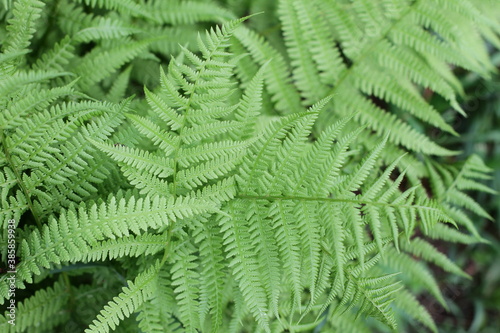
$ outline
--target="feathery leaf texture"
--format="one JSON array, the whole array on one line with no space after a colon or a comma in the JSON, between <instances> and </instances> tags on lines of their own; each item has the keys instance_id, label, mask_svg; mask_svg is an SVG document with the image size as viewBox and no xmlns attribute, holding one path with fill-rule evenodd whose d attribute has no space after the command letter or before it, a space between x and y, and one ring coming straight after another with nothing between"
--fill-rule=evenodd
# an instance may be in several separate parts
<instances>
[{"instance_id":1,"label":"feathery leaf texture","mask_svg":"<svg viewBox=\"0 0 500 333\"><path fill-rule=\"evenodd\" d=\"M241 62L241 70L252 74L252 63L262 64L272 57L271 70L266 72L265 80L273 107L285 114L300 112L300 104L310 106L325 96L335 96L330 106L322 113L317 127L323 129L338 119L355 113L356 122L373 130L381 137L388 135L390 149L398 149L402 146L416 153L447 156L456 153L438 145L408 123L425 123L440 130L456 135L454 129L446 123L442 115L422 97L421 89L426 89L442 96L454 109L463 114L458 102L458 96L463 94L462 88L450 68L449 64L474 71L487 78L494 69L481 42L480 32L489 39L498 40L499 27L479 9L482 5L480 0L459 0L456 7L444 5L440 0L421 1L360 1L354 2L314 0L279 0L275 14L280 20L283 40L268 40L245 28L238 29L235 35L242 47L238 53L250 53L252 61ZM416 160L420 172L425 172L425 166ZM365 142L369 147L372 140L370 135ZM410 154L403 159L409 164Z\"/></svg>"},{"instance_id":2,"label":"feathery leaf texture","mask_svg":"<svg viewBox=\"0 0 500 333\"><path fill-rule=\"evenodd\" d=\"M9 324L7 311L0 319L1 332L56 331L66 322L85 328L85 332L258 332L313 331L371 332L372 325L358 317L371 316L396 332L404 322L403 313L435 333L438 329L426 309L418 302L414 287L430 294L446 309L446 302L428 264L465 278L469 276L428 239L468 244L483 240L475 228L471 214L487 219L491 216L468 192L496 193L483 184L491 171L475 154L456 166L438 158L458 153L433 141L426 130L433 127L446 135L459 135L426 95L436 93L459 113L462 88L452 68L459 67L487 78L493 71L482 39L500 47L500 26L483 0L346 1L306 0L253 1L157 0L149 1L85 0L71 1L5 0L0 15L6 19L0 28L5 35L0 56L0 234L2 245L12 239L9 222L16 222L15 285L21 295L37 290L17 304L16 327ZM12 285L7 274L0 275L0 303L9 302ZM235 19L244 12L260 12L265 14ZM2 249L2 260L13 257ZM204 32L206 24L219 24Z\"/></svg>"},{"instance_id":3,"label":"feathery leaf texture","mask_svg":"<svg viewBox=\"0 0 500 333\"><path fill-rule=\"evenodd\" d=\"M154 294L156 285L155 281L158 275L159 263L155 263L153 266L141 273L132 281L127 281L127 287L124 287L122 292L106 305L97 317L85 332L88 333L96 332L103 333L113 330L119 325L120 321L134 313L139 307L142 304Z\"/></svg>"}]
</instances>

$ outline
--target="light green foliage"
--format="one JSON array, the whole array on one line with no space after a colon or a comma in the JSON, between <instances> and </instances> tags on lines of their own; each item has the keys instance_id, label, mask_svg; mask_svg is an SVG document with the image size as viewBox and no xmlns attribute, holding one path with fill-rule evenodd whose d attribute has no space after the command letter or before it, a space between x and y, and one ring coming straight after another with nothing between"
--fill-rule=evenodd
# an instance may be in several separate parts
<instances>
[{"instance_id":1,"label":"light green foliage","mask_svg":"<svg viewBox=\"0 0 500 333\"><path fill-rule=\"evenodd\" d=\"M357 112L355 119L357 123L367 126L383 136L388 134L392 159L403 154L399 146L418 152L434 155L449 155L454 153L437 145L419 130L418 126L425 123L455 135L453 128L448 124L434 107L426 102L421 93L425 87L444 97L458 112L463 112L457 102L457 95L462 94L462 88L450 70L449 63L489 76L493 69L487 58L486 50L478 35L478 28L493 42L498 42L499 24L482 13L476 6L487 6L481 1L458 1L457 6L451 6L444 1L432 0L402 1L327 1L283 0L278 2L276 13L281 22L284 45L277 44L275 40L269 42L252 31L243 28L235 34L244 49L239 52L250 52L253 62L261 64L272 56L273 60L272 70L266 75L266 83L277 110L285 114L299 110L300 104L309 106L327 95L334 95L333 103L322 113L318 127L322 129L341 117ZM412 164L415 173L425 173L423 165L408 154L401 163L405 166ZM279 52L282 47L286 49L286 56ZM369 137L360 142L372 141ZM416 128L408 124L419 124ZM252 71L250 66L244 71Z\"/></svg>"},{"instance_id":2,"label":"light green foliage","mask_svg":"<svg viewBox=\"0 0 500 333\"><path fill-rule=\"evenodd\" d=\"M489 77L493 69L481 37L498 46L499 20L487 10L499 6L474 0L459 0L454 7L442 0L374 1L281 0L274 3L263 1L163 1L65 0L51 1L22 0L4 3L0 13L6 35L0 56L0 203L2 261L7 260L8 220L16 220L17 269L18 307L17 326L9 326L7 313L0 320L4 332L51 332L65 329L88 332L315 332L319 331L368 332L381 325L396 332L410 318L434 332L438 330L428 311L416 300L420 293L430 293L443 307L447 306L429 264L466 278L462 269L432 244L433 239L467 244L483 241L470 215L490 218L487 212L469 195L469 191L494 192L480 182L491 172L477 155L457 165L435 158L457 153L436 143L424 130L433 127L449 135L458 135L443 114L422 95L424 87L440 95L456 112L463 113L458 100L463 91L449 64ZM9 283L5 273L0 278L0 303L9 302ZM236 19L248 7L251 11L266 10L265 14Z\"/></svg>"}]
</instances>

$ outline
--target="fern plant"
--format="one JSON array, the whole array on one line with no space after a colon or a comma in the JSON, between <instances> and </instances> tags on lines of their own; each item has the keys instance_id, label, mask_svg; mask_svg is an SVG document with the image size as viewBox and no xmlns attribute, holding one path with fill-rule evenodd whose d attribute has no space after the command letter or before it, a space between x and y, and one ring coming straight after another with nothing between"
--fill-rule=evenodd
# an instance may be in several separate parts
<instances>
[{"instance_id":1,"label":"fern plant","mask_svg":"<svg viewBox=\"0 0 500 333\"><path fill-rule=\"evenodd\" d=\"M459 167L440 162L430 156L454 154L418 131L419 120L455 134L435 108L424 100L414 83L440 93L454 108L460 110L456 94L460 89L446 63L452 63L486 76L491 71L486 52L465 52L464 44L480 45L480 34L496 44L499 28L483 9L499 5L461 0L453 12L465 25L459 26L433 12L428 2L279 1L274 19L265 23L260 15L235 20L236 1L227 1L227 8L203 1L107 1L53 1L21 0L4 4L2 15L8 19L1 57L0 102L2 106L0 171L3 260L7 259L8 222L16 221L16 326L9 323L8 312L0 318L1 331L170 332L307 332L324 331L366 332L377 326L370 317L396 332L410 318L432 331L438 330L431 316L416 298L419 292L429 293L446 308L446 302L428 265L432 263L451 273L467 277L460 267L433 246L432 238L460 243L483 241L468 214L489 215L465 191L493 192L479 182L490 172L478 157L472 157ZM256 32L273 21L282 23L284 41L270 30L268 40L280 41L273 46ZM0 277L0 302L12 301L10 277L6 273ZM225 22L194 39L206 20ZM274 9L268 2L248 1L252 9ZM51 18L52 28L35 29L44 15ZM174 53L167 66L159 69L157 63ZM168 44L167 40L190 41L189 45ZM124 98L133 91L138 97ZM30 44L38 54L30 54Z\"/></svg>"},{"instance_id":2,"label":"fern plant","mask_svg":"<svg viewBox=\"0 0 500 333\"><path fill-rule=\"evenodd\" d=\"M436 144L421 129L425 123L441 131L456 135L453 129L436 109L426 101L422 89L429 89L442 97L457 111L464 114L456 99L464 93L449 64L474 71L487 78L494 68L488 59L486 48L482 45L481 34L494 45L499 46L499 29L496 5L489 1L458 1L453 6L444 1L314 1L284 0L268 6L278 22L276 26L268 26L269 18L254 24L261 34L242 28L236 34L238 41L233 49L236 54L248 53L252 56L240 64L239 72L245 77L257 70L255 64L262 65L269 57L274 59L265 79L269 94L269 107L283 114L299 111L303 105L309 106L328 95L335 95L333 101L322 114L318 131L335 121L356 111L355 123L369 128L381 137L388 135L389 145L385 155L393 160L408 150L425 155L449 156L455 153ZM407 154L401 161L402 169L412 165L413 175L426 176L425 166L414 154ZM373 148L372 137L364 133L363 141L369 150ZM257 1L254 6L265 6ZM275 37L280 32L284 38Z\"/></svg>"}]
</instances>

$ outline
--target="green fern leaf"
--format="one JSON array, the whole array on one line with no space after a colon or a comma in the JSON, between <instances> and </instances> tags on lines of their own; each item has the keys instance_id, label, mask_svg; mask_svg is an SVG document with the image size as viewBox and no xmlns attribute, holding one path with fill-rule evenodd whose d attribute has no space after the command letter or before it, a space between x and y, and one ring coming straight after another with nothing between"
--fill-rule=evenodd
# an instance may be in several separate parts
<instances>
[{"instance_id":1,"label":"green fern leaf","mask_svg":"<svg viewBox=\"0 0 500 333\"><path fill-rule=\"evenodd\" d=\"M132 281L127 282L128 286L123 288L123 290L120 294L107 304L90 326L85 331L86 333L97 332L101 333L110 331L115 329L124 318L129 316L134 312L147 300L155 293L155 280L158 274L159 265L157 263L146 271L140 274Z\"/></svg>"}]
</instances>

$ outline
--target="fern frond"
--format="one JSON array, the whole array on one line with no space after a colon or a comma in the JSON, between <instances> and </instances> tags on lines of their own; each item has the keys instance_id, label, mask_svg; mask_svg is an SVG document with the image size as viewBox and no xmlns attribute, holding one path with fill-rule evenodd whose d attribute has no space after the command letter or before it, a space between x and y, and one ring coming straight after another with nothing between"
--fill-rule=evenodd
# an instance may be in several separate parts
<instances>
[{"instance_id":1,"label":"fern frond","mask_svg":"<svg viewBox=\"0 0 500 333\"><path fill-rule=\"evenodd\" d=\"M384 255L384 257L381 262L384 266L391 267L395 271L401 272L402 278L409 280L412 285L421 285L438 300L443 307L447 308L447 305L444 299L439 286L436 280L432 275L428 268L422 263L412 259L406 253L397 252L393 249L389 249Z\"/></svg>"},{"instance_id":2,"label":"fern frond","mask_svg":"<svg viewBox=\"0 0 500 333\"><path fill-rule=\"evenodd\" d=\"M401 248L406 251L410 253L427 261L432 262L443 269L451 273L465 277L470 278L468 274L467 274L454 263L432 245L423 239L417 237L408 242L401 242Z\"/></svg>"},{"instance_id":3,"label":"fern frond","mask_svg":"<svg viewBox=\"0 0 500 333\"><path fill-rule=\"evenodd\" d=\"M264 76L267 88L272 95L272 99L275 104L276 110L286 114L294 112L302 112L302 109L299 96L290 82L289 78L290 76L288 67L282 55L274 49L253 31L241 27L235 31L235 36L246 48L255 60L259 66L263 66L270 58L272 60L269 65L269 70L265 72Z\"/></svg>"},{"instance_id":4,"label":"fern frond","mask_svg":"<svg viewBox=\"0 0 500 333\"><path fill-rule=\"evenodd\" d=\"M159 263L157 262L146 271L141 273L132 281L128 281L127 285L120 294L107 304L90 326L85 331L86 333L97 332L101 333L110 331L115 329L124 318L129 316L134 312L146 301L153 295L156 289L155 281L158 275Z\"/></svg>"},{"instance_id":5,"label":"fern frond","mask_svg":"<svg viewBox=\"0 0 500 333\"><path fill-rule=\"evenodd\" d=\"M292 288L293 307L297 307L300 303L301 287L300 283L301 279L300 272L301 274L300 250L299 231L294 223L292 223L293 219L292 209L295 208L290 203L281 201L275 202L277 203L272 204L268 213L270 219L271 219L277 246L279 250L280 258L283 263L283 269L288 281Z\"/></svg>"},{"instance_id":6,"label":"fern frond","mask_svg":"<svg viewBox=\"0 0 500 333\"><path fill-rule=\"evenodd\" d=\"M0 82L0 97L3 102L7 96L12 95L15 93L19 92L20 89L24 89L30 84L37 83L50 80L51 79L71 74L67 72L58 72L48 70L50 71L17 71L11 75L4 77Z\"/></svg>"},{"instance_id":7,"label":"fern frond","mask_svg":"<svg viewBox=\"0 0 500 333\"><path fill-rule=\"evenodd\" d=\"M141 150L125 147L117 147L107 144L101 143L91 139L89 139L90 142L104 152L108 153L116 161L144 171L160 178L165 178L169 176L173 173L172 163L165 159Z\"/></svg>"},{"instance_id":8,"label":"fern frond","mask_svg":"<svg viewBox=\"0 0 500 333\"><path fill-rule=\"evenodd\" d=\"M438 329L432 317L428 312L427 309L422 306L415 297L414 295L405 289L402 289L397 292L394 303L398 308L403 310L406 313L411 316L431 330L433 332L438 332Z\"/></svg>"},{"instance_id":9,"label":"fern frond","mask_svg":"<svg viewBox=\"0 0 500 333\"><path fill-rule=\"evenodd\" d=\"M201 328L199 314L202 310L200 308L198 282L200 278L199 274L196 270L197 266L196 261L197 257L193 255L194 251L194 247L187 241L176 249L175 253L172 259L173 263L171 270L172 284L179 309L180 317L186 332L195 332Z\"/></svg>"},{"instance_id":10,"label":"fern frond","mask_svg":"<svg viewBox=\"0 0 500 333\"><path fill-rule=\"evenodd\" d=\"M94 7L99 7L111 10L116 10L126 15L136 16L142 16L148 18L152 18L151 14L148 11L144 10L144 7L135 2L131 0L117 1L119 0L78 0L78 2L82 2L89 6Z\"/></svg>"},{"instance_id":11,"label":"fern frond","mask_svg":"<svg viewBox=\"0 0 500 333\"><path fill-rule=\"evenodd\" d=\"M139 327L142 331L147 332L154 333L173 332L182 328L178 322L171 318L165 316L164 312L166 312L165 306L164 302L160 302L158 297L152 300L146 301L140 308L140 312L137 317L139 321ZM167 305L176 306L173 302Z\"/></svg>"},{"instance_id":12,"label":"fern frond","mask_svg":"<svg viewBox=\"0 0 500 333\"><path fill-rule=\"evenodd\" d=\"M229 55L225 50L232 33L241 20L234 20L206 34L204 41L201 37L198 42L203 55L202 59L184 48L185 54L195 68L189 67L174 60L170 63L168 74L161 72L161 88L157 93L145 89L146 98L153 114L169 127L170 131L163 130L159 124L144 117L131 114L129 118L139 131L150 139L159 149L153 154L139 150L129 150L134 154L127 157L123 154L130 149L113 147L109 145L95 144L118 162L127 164L127 176L133 183L142 183L143 190L147 193L158 193L158 189L164 187L154 177L163 178L169 186L169 193L175 195L189 191L196 193L197 189L224 180L226 175L236 168L245 153L245 148L251 144L252 140L232 140L230 134L236 130L248 132L253 125L259 101L248 103L248 97L243 97L241 104L231 105L227 103L227 97L232 94L232 84L230 80L232 66L223 61ZM257 97L260 91L260 84L257 76L251 97ZM145 163L150 164L151 156L157 156L159 163L145 167ZM223 120L234 112L236 120ZM208 143L207 139L215 136L221 139ZM220 197L230 197L229 193L220 193ZM139 163L139 156L143 156L143 164ZM168 168L168 172L162 169L162 165ZM251 112L243 117L242 112ZM139 174L135 169L141 169Z\"/></svg>"},{"instance_id":13,"label":"fern frond","mask_svg":"<svg viewBox=\"0 0 500 333\"><path fill-rule=\"evenodd\" d=\"M48 71L53 70L63 72L70 61L75 55L74 53L75 49L71 39L68 35L62 39L62 40L55 44L53 48L45 53L37 60L33 66L33 69L43 71Z\"/></svg>"},{"instance_id":14,"label":"fern frond","mask_svg":"<svg viewBox=\"0 0 500 333\"><path fill-rule=\"evenodd\" d=\"M340 303L340 307L347 306L344 311L348 311L359 304L358 316L362 313L378 319L389 326L394 330L397 328L394 314L390 306L401 287L399 282L392 282L391 278L398 274L389 274L384 276L364 278L359 278L352 275L348 277L346 287Z\"/></svg>"},{"instance_id":15,"label":"fern frond","mask_svg":"<svg viewBox=\"0 0 500 333\"><path fill-rule=\"evenodd\" d=\"M49 107L56 99L66 96L71 96L74 92L73 86L74 82L65 86L52 88L53 89L43 89L31 91L10 104L8 109L0 115L0 120L4 129L11 129L15 127L21 127L24 120L28 115L41 111Z\"/></svg>"},{"instance_id":16,"label":"fern frond","mask_svg":"<svg viewBox=\"0 0 500 333\"><path fill-rule=\"evenodd\" d=\"M156 280L156 291L149 300L145 301L141 306L137 317L140 329L146 332L156 332L161 333L167 331L174 331L177 329L181 329L181 324L176 317L178 315L175 310L176 306L175 301L176 303L174 292L171 283L171 276L167 266L162 266L159 271Z\"/></svg>"},{"instance_id":17,"label":"fern frond","mask_svg":"<svg viewBox=\"0 0 500 333\"><path fill-rule=\"evenodd\" d=\"M282 23L285 42L288 48L291 59L291 64L294 69L293 76L297 87L305 98L304 103L309 105L322 98L327 94L327 90L325 86L320 83L319 76L319 72L313 60L312 50L303 47L307 40L305 36L300 33L301 27L298 18L298 13L293 6L296 1L283 0L279 2L278 13Z\"/></svg>"},{"instance_id":18,"label":"fern frond","mask_svg":"<svg viewBox=\"0 0 500 333\"><path fill-rule=\"evenodd\" d=\"M129 40L126 42L120 41L117 45L113 45L109 48L104 49L97 47L95 48L80 61L75 65L73 70L75 74L81 77L78 84L83 91L85 91L90 88L93 84L97 83L140 54L146 51L150 43L151 43L157 39L143 39L145 40L133 41Z\"/></svg>"},{"instance_id":19,"label":"fern frond","mask_svg":"<svg viewBox=\"0 0 500 333\"><path fill-rule=\"evenodd\" d=\"M138 257L144 255L151 255L164 250L167 243L167 238L164 234L158 235L142 234L136 236L132 235L89 244L89 250L85 253L81 259L81 261L102 261L125 257Z\"/></svg>"},{"instance_id":20,"label":"fern frond","mask_svg":"<svg viewBox=\"0 0 500 333\"><path fill-rule=\"evenodd\" d=\"M21 242L20 251L21 262L17 267L17 276L16 285L24 289L24 281L31 283L33 275L40 275L42 268L50 268L55 264L80 261L91 255L91 245L108 238L112 239L128 236L132 233L138 235L141 231L145 231L149 228L158 229L170 225L169 217L174 220L179 216L184 217L197 209L176 204L168 204L165 199L156 198L136 199L132 196L127 202L124 198L118 201L113 197L107 203L93 204L87 207L83 204L78 207L71 206L67 211L63 210L58 219L53 217L49 219L49 223L43 227L41 231L37 230L33 231ZM0 284L7 284L5 276L1 278ZM168 217L163 213L168 211Z\"/></svg>"},{"instance_id":21,"label":"fern frond","mask_svg":"<svg viewBox=\"0 0 500 333\"><path fill-rule=\"evenodd\" d=\"M101 39L111 39L128 36L137 33L141 31L136 28L129 26L124 25L122 21L117 20L113 20L110 18L106 18L100 17L95 24L92 25L77 32L73 38L75 42L86 42L95 41Z\"/></svg>"},{"instance_id":22,"label":"fern frond","mask_svg":"<svg viewBox=\"0 0 500 333\"><path fill-rule=\"evenodd\" d=\"M317 293L326 289L325 280L332 281L327 303L323 303L323 309L346 289L347 275L352 266L352 257L359 261L353 271L370 268L374 259L364 260L367 250L365 224L368 226L379 252L383 254L388 238L393 237L394 244L398 247L400 230L407 236L413 234L417 219L427 231L439 221L451 221L438 204L415 194L416 188L411 188L401 193L399 189L404 173L394 181L389 179L399 160L394 161L378 178L370 176L384 147L384 141L377 145L370 155L354 165L351 160L348 175L344 169L347 159L347 145L357 133L340 135L342 127L346 125L346 119L325 131L315 143L306 142L317 113L310 112L305 114L285 117L278 122L270 123L250 149L241 167L237 178L239 191L235 197L240 201L238 205L251 207L248 215L234 215L233 219L245 219L247 224L268 223L272 226L279 259L267 252L272 246L261 234L251 234L250 239L258 244L258 252L262 251L267 268L275 270L279 267L287 287L281 293L291 295L291 314L299 310L305 287L313 292L313 302L319 301ZM248 254L238 253L231 247L226 251L240 258L238 262L247 262ZM385 316L386 309L375 315L394 326L393 316ZM276 308L277 294L267 292L273 312ZM264 288L270 289L275 282L266 276ZM258 292L259 285L249 280L247 288L254 288L254 292ZM238 245L242 252L245 248L245 243ZM315 304L310 302L307 311L311 310ZM327 103L323 102L316 108L320 109ZM288 160L293 155L294 164ZM263 208L254 208L257 203ZM326 262L322 256L330 257Z\"/></svg>"},{"instance_id":23,"label":"fern frond","mask_svg":"<svg viewBox=\"0 0 500 333\"><path fill-rule=\"evenodd\" d=\"M0 131L0 218L2 243L11 238L12 220L16 228L16 287L28 294L59 273L62 281L25 299L19 307L20 325L7 328L7 316L0 317L1 326L12 331L56 331L64 326L87 327L86 332L253 332L318 331L367 332L384 324L395 330L407 320L416 320L434 332L437 328L431 316L417 300L418 292L428 293L446 308L440 286L428 267L431 263L451 273L468 277L457 264L435 248L428 238L467 244L483 240L468 213L490 219L487 210L475 201L469 191L496 193L483 184L490 171L477 156L454 167L438 157L458 154L432 139L432 129L457 135L449 120L455 110L463 114L458 101L463 92L456 67L487 77L494 70L481 39L500 46L499 27L492 0L420 1L233 0L145 1L89 0L40 2L33 0L4 1L0 15L8 21L0 27L0 35L6 35L0 60ZM9 298L10 285L6 275L0 277L0 304ZM236 14L265 10L265 15L234 19ZM211 30L201 33L208 22L218 22ZM360 315L374 317L365 321L356 320Z\"/></svg>"},{"instance_id":24,"label":"fern frond","mask_svg":"<svg viewBox=\"0 0 500 333\"><path fill-rule=\"evenodd\" d=\"M222 239L217 226L217 221L213 218L203 221L198 225L193 226L193 231L194 241L199 244L200 258L202 268L199 278L203 281L199 284L200 298L199 307L198 311L201 324L208 322L210 326L205 329L214 332L219 331L222 325L223 317L223 296L225 276L224 258L222 254Z\"/></svg>"},{"instance_id":25,"label":"fern frond","mask_svg":"<svg viewBox=\"0 0 500 333\"><path fill-rule=\"evenodd\" d=\"M218 6L211 2L189 1L183 1L175 0L167 3L163 1L159 0L153 2L152 9L151 11L158 21L163 23L188 25L196 22L217 21L224 21L232 19L235 19L234 14L226 9Z\"/></svg>"},{"instance_id":26,"label":"fern frond","mask_svg":"<svg viewBox=\"0 0 500 333\"><path fill-rule=\"evenodd\" d=\"M244 220L245 213L244 209L245 205L243 201L233 201L229 203L227 212L229 216L220 218L221 231L227 255L230 260L228 267L232 268L234 276L239 283L239 288L249 309L255 317L260 326L269 332L269 325L267 301L267 293L258 274L259 270L259 266L257 258L253 250L249 228L240 221Z\"/></svg>"},{"instance_id":27,"label":"fern frond","mask_svg":"<svg viewBox=\"0 0 500 333\"><path fill-rule=\"evenodd\" d=\"M355 119L362 125L366 125L383 137L388 134L391 147L400 144L413 151L433 155L449 155L455 153L441 147L409 124L414 118L445 131L456 134L453 128L445 122L441 114L422 97L421 88L429 88L446 98L452 107L463 113L457 101L457 95L463 93L460 84L446 64L452 63L487 76L492 68L476 28L486 30L490 23L485 14L467 0L460 1L460 10L454 8L451 15L444 7L437 11L440 1L387 3L383 1L372 2L364 1L348 4L318 0L306 3L302 0L284 0L279 2L277 17L281 20L284 43L279 41L274 48L265 40L244 29L237 30L236 35L255 63L262 65L267 59L273 58L266 80L271 98L279 112L297 112L296 103L301 97L307 107L326 95L335 95L333 106L321 114L321 122L327 125L334 121L351 114L354 110L359 112ZM283 46L286 50L294 83L290 85L287 61L278 52ZM476 55L466 45L465 39L480 51Z\"/></svg>"},{"instance_id":28,"label":"fern frond","mask_svg":"<svg viewBox=\"0 0 500 333\"><path fill-rule=\"evenodd\" d=\"M469 211L485 218L491 219L491 217L482 207L469 196L466 192L472 190L494 194L497 193L480 182L488 178L491 171L478 156L474 155L458 166L450 166L448 167L428 162L427 167L429 173L430 183L433 193L439 201L444 204L447 213L459 224L466 227L469 232L478 240L480 237L473 223L465 211Z\"/></svg>"},{"instance_id":29,"label":"fern frond","mask_svg":"<svg viewBox=\"0 0 500 333\"><path fill-rule=\"evenodd\" d=\"M297 21L301 23L303 27L305 42L310 51L322 83L329 84L338 80L342 72L346 69L339 51L334 45L334 41L332 33L329 29L327 23L323 20L317 18L321 15L317 10L317 7L309 6L307 1L302 0L300 1L289 2L294 6L297 17Z\"/></svg>"},{"instance_id":30,"label":"fern frond","mask_svg":"<svg viewBox=\"0 0 500 333\"><path fill-rule=\"evenodd\" d=\"M122 111L127 107L128 102L118 105L96 102L76 102L78 103L60 104L33 115L29 114L29 118L12 134L8 136L3 144L4 149L7 153L9 167L18 173L18 183L28 201L32 202L29 207L36 219L40 219L57 210L70 204L69 198L82 198L98 191L91 183L102 182L108 172L106 160L99 163L92 161L86 162L89 156L95 155L95 150L83 139L87 136L99 138L107 137L115 126L119 125L123 118ZM81 126L82 122L87 122L86 126Z\"/></svg>"}]
</instances>

